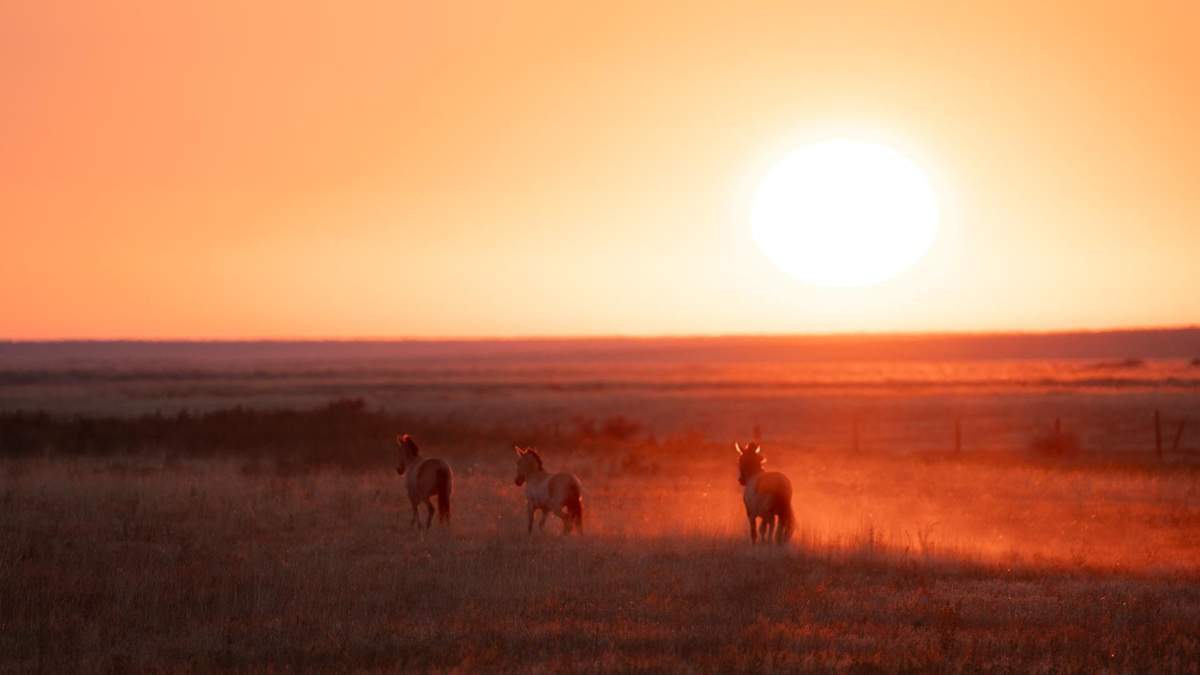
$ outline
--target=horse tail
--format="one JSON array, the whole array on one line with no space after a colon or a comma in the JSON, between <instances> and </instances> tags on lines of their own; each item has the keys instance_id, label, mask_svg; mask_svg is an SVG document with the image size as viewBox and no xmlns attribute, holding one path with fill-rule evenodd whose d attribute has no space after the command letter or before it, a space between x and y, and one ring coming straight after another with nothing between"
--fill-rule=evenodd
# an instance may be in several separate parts
<instances>
[{"instance_id":1,"label":"horse tail","mask_svg":"<svg viewBox=\"0 0 1200 675\"><path fill-rule=\"evenodd\" d=\"M778 541L783 542L791 541L790 540L794 530L795 522L795 516L794 511L789 500L782 512L780 516L779 529L780 527L779 537Z\"/></svg>"},{"instance_id":2,"label":"horse tail","mask_svg":"<svg viewBox=\"0 0 1200 675\"><path fill-rule=\"evenodd\" d=\"M565 507L572 521L575 528L581 533L583 528L583 509L581 492L577 486L573 492L572 496L566 502Z\"/></svg>"},{"instance_id":3,"label":"horse tail","mask_svg":"<svg viewBox=\"0 0 1200 675\"><path fill-rule=\"evenodd\" d=\"M439 522L443 522L448 523L450 519L450 497L452 489L452 473L449 467L443 464L439 467L436 475L435 490L437 494L437 506Z\"/></svg>"}]
</instances>

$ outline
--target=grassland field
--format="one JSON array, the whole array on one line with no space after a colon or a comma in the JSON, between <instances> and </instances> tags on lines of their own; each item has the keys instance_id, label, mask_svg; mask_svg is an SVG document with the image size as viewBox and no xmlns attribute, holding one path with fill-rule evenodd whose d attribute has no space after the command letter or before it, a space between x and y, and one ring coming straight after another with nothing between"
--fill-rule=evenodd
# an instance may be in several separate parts
<instances>
[{"instance_id":1,"label":"grassland field","mask_svg":"<svg viewBox=\"0 0 1200 675\"><path fill-rule=\"evenodd\" d=\"M898 672L1198 672L1200 668L1200 474L1186 425L1178 451L1159 458L1154 450L1152 412L1161 412L1170 449L1176 425L1198 409L1197 391L1182 375L1105 374L1102 380L961 378L936 369L923 379L864 377L853 381L745 386L636 373L503 377L485 369L452 377L409 372L410 383L374 374L190 371L9 369L0 405L0 670L17 672L410 671L461 672ZM731 441L750 437L757 426L770 464L795 484L796 536L787 547L750 547ZM585 536L563 538L557 520L527 536L510 443L538 444L550 468L579 474L585 489ZM446 458L456 470L452 525L423 535L411 530L390 436L399 430L415 433L425 453ZM1058 418L1077 443L1065 453L1038 452L1036 441ZM29 426L32 410L45 410L50 423ZM363 402L324 410L329 401L349 397ZM954 451L954 420L963 430L963 449Z\"/></svg>"}]
</instances>

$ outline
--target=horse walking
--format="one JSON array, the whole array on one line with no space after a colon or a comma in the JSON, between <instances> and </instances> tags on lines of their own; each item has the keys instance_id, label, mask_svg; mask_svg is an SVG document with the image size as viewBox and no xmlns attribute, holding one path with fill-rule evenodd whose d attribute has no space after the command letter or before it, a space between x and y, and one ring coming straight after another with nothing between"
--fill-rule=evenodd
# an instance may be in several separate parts
<instances>
[{"instance_id":1,"label":"horse walking","mask_svg":"<svg viewBox=\"0 0 1200 675\"><path fill-rule=\"evenodd\" d=\"M744 486L743 499L749 524L751 541L756 543L760 535L765 543L770 542L773 533L777 544L781 544L789 540L793 531L795 519L791 504L792 486L787 477L780 472L765 472L763 468L766 459L757 443L751 442L744 449L735 442L735 448L739 455L739 483ZM757 519L762 520L756 528Z\"/></svg>"},{"instance_id":2,"label":"horse walking","mask_svg":"<svg viewBox=\"0 0 1200 675\"><path fill-rule=\"evenodd\" d=\"M448 525L450 518L450 497L452 489L453 474L448 464L441 459L420 457L418 446L408 434L398 435L396 441L399 447L399 464L396 469L397 473L405 477L405 484L408 496L412 506L412 517L410 525L421 529L418 507L423 502L428 509L424 529L430 529L435 508L431 500L436 495L439 521Z\"/></svg>"},{"instance_id":3,"label":"horse walking","mask_svg":"<svg viewBox=\"0 0 1200 675\"><path fill-rule=\"evenodd\" d=\"M566 473L551 474L544 470L542 459L536 450L513 445L517 456L517 474L515 480L517 486L523 486L527 502L528 532L532 533L535 510L542 510L540 528L544 529L547 515L551 513L563 520L563 534L568 534L573 530L581 534L583 514L581 483L576 476Z\"/></svg>"}]
</instances>

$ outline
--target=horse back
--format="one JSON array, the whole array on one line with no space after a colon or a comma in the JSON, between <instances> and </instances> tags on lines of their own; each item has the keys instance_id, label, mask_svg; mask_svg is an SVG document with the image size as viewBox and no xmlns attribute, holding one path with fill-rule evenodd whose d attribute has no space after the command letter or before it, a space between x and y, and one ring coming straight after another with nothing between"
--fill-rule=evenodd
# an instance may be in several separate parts
<instances>
[{"instance_id":1,"label":"horse back","mask_svg":"<svg viewBox=\"0 0 1200 675\"><path fill-rule=\"evenodd\" d=\"M410 474L406 483L410 498L419 500L434 495L441 483L440 477L444 476L448 479L452 474L449 465L443 460L435 458L426 458Z\"/></svg>"},{"instance_id":2,"label":"horse back","mask_svg":"<svg viewBox=\"0 0 1200 675\"><path fill-rule=\"evenodd\" d=\"M572 474L566 473L559 473L552 476L549 480L549 497L554 507L560 506L568 502L581 497L581 483L577 477Z\"/></svg>"},{"instance_id":3,"label":"horse back","mask_svg":"<svg viewBox=\"0 0 1200 675\"><path fill-rule=\"evenodd\" d=\"M764 494L768 494L779 499L785 499L789 504L792 496L792 486L789 479L783 474L778 472L767 472L762 475L757 482L757 487L758 491Z\"/></svg>"},{"instance_id":4,"label":"horse back","mask_svg":"<svg viewBox=\"0 0 1200 675\"><path fill-rule=\"evenodd\" d=\"M752 515L781 514L790 510L792 494L792 487L790 481L784 474L777 472L762 473L746 486L744 494L744 499L748 514Z\"/></svg>"}]
</instances>

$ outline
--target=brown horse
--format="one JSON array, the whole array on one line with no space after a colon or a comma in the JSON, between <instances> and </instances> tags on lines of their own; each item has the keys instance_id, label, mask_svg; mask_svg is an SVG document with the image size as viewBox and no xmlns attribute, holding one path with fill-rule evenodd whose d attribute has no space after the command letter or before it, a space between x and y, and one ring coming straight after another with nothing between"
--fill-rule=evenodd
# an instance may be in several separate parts
<instances>
[{"instance_id":1,"label":"brown horse","mask_svg":"<svg viewBox=\"0 0 1200 675\"><path fill-rule=\"evenodd\" d=\"M750 529L752 543L757 542L760 534L765 544L770 542L773 533L777 544L781 544L789 540L793 530L795 519L791 504L792 486L787 477L780 472L765 472L763 468L766 459L757 443L751 442L744 449L735 442L735 448L739 455L739 483L744 486L743 498ZM761 524L756 528L756 519L761 519Z\"/></svg>"},{"instance_id":2,"label":"brown horse","mask_svg":"<svg viewBox=\"0 0 1200 675\"><path fill-rule=\"evenodd\" d=\"M527 502L528 532L532 533L535 510L542 510L540 528L544 529L547 515L551 513L563 520L563 533L568 534L574 529L577 533L581 533L583 516L581 486L579 479L572 474L564 473L550 474L544 470L542 460L537 451L531 448L527 449L514 445L517 456L517 474L515 480L516 486L523 486Z\"/></svg>"},{"instance_id":3,"label":"brown horse","mask_svg":"<svg viewBox=\"0 0 1200 675\"><path fill-rule=\"evenodd\" d=\"M410 525L421 529L418 507L423 502L428 509L424 529L429 530L435 509L430 499L436 495L439 521L448 525L450 518L450 497L452 489L453 474L448 464L441 459L423 458L419 455L419 448L408 434L398 435L396 441L399 447L399 464L396 469L397 473L405 477L405 484L412 507L412 517Z\"/></svg>"}]
</instances>

